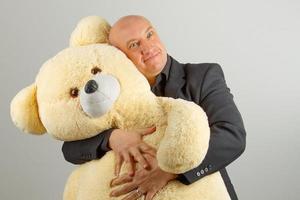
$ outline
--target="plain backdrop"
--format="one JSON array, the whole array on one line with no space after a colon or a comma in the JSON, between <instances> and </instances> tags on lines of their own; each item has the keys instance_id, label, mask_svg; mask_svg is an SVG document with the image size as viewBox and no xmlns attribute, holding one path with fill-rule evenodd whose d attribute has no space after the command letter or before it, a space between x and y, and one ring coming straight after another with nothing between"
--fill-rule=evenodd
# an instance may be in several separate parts
<instances>
[{"instance_id":1,"label":"plain backdrop","mask_svg":"<svg viewBox=\"0 0 300 200\"><path fill-rule=\"evenodd\" d=\"M13 0L1 1L0 10L0 112L1 142L0 147L0 199L7 200L23 199L30 200L61 200L66 179L75 166L65 161L61 151L62 142L55 140L47 134L40 136L25 134L18 130L11 121L9 111L10 101L18 91L33 82L38 71L42 64L68 45L69 36L79 19L88 15L100 15L113 24L119 17L129 14L139 14L147 17L157 29L170 54L180 62L217 62L222 66L227 83L233 94L236 103L243 117L247 133L247 147L243 155L228 167L228 171L239 197L243 200L258 199L299 199L300 193L299 175L300 117L300 89L299 85L300 67L300 3L296 0L267 0L237 1L197 0L193 1L157 0L146 1L140 0L106 0L72 1L50 0L46 1L34 0L19 1Z\"/></svg>"}]
</instances>

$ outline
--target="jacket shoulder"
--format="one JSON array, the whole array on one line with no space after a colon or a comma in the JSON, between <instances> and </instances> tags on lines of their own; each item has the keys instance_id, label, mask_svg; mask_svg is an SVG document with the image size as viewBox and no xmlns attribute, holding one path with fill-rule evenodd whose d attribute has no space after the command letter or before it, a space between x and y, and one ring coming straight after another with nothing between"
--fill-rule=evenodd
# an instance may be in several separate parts
<instances>
[{"instance_id":1,"label":"jacket shoulder","mask_svg":"<svg viewBox=\"0 0 300 200\"><path fill-rule=\"evenodd\" d=\"M224 79L224 75L222 69L220 65L216 63L199 63L197 64L189 63L184 65L184 67L186 83L185 88L185 93L189 95L192 99L197 101L195 102L200 102L204 94L202 93L205 92L202 88L206 88L207 84L208 85L212 85L209 83L214 82L217 80L219 82ZM209 86L209 89L213 87Z\"/></svg>"},{"instance_id":2,"label":"jacket shoulder","mask_svg":"<svg viewBox=\"0 0 300 200\"><path fill-rule=\"evenodd\" d=\"M201 85L207 76L211 76L211 75L220 77L224 78L224 74L222 69L220 65L217 63L200 63L196 64L192 63L186 63L184 67L186 78L188 80L192 82L193 83L197 83L198 86Z\"/></svg>"}]
</instances>

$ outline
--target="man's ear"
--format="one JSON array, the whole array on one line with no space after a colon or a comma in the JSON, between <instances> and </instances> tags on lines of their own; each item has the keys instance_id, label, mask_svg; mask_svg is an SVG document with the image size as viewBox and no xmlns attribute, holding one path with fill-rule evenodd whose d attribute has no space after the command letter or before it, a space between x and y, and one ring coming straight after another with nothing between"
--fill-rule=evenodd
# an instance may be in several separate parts
<instances>
[{"instance_id":1,"label":"man's ear","mask_svg":"<svg viewBox=\"0 0 300 200\"><path fill-rule=\"evenodd\" d=\"M21 90L13 99L11 103L10 108L11 117L16 126L22 130L22 131L33 134L40 135L46 132L46 130L41 121L39 115L38 110L38 106L36 96L36 86L37 85L33 84Z\"/></svg>"},{"instance_id":2,"label":"man's ear","mask_svg":"<svg viewBox=\"0 0 300 200\"><path fill-rule=\"evenodd\" d=\"M70 47L89 45L89 44L104 43L108 43L108 35L111 27L108 22L104 19L98 16L89 16L80 20L77 25L75 29L72 33L70 39Z\"/></svg>"}]
</instances>

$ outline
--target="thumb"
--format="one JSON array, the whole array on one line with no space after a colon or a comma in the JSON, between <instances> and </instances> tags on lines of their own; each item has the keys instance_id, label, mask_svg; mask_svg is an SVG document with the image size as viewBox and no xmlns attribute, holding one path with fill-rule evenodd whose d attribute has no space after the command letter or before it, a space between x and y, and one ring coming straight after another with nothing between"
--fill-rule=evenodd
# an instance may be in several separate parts
<instances>
[{"instance_id":1,"label":"thumb","mask_svg":"<svg viewBox=\"0 0 300 200\"><path fill-rule=\"evenodd\" d=\"M153 127L147 128L140 134L143 136L148 135L154 133L156 131L156 127L154 125Z\"/></svg>"}]
</instances>

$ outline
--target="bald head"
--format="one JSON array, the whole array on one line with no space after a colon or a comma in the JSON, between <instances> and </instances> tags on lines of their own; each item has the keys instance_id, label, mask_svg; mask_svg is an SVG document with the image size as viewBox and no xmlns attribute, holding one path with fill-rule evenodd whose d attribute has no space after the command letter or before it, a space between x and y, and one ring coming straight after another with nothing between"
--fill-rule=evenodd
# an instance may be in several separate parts
<instances>
[{"instance_id":1,"label":"bald head","mask_svg":"<svg viewBox=\"0 0 300 200\"><path fill-rule=\"evenodd\" d=\"M110 44L119 48L119 42L120 36L119 32L125 29L129 29L133 26L136 26L136 24L146 24L150 26L152 26L149 20L142 16L136 15L129 15L127 16L122 17L117 21L115 23L111 28L109 35L109 40Z\"/></svg>"},{"instance_id":2,"label":"bald head","mask_svg":"<svg viewBox=\"0 0 300 200\"><path fill-rule=\"evenodd\" d=\"M109 40L110 44L118 48L126 54L129 59L135 64L137 68L148 80L150 84L154 83L157 75L161 72L167 61L167 54L164 45L162 44L156 31L149 20L142 16L134 15L129 15L121 18L113 25L110 31L109 36Z\"/></svg>"}]
</instances>

